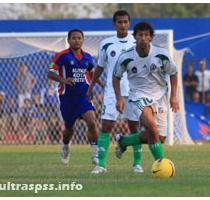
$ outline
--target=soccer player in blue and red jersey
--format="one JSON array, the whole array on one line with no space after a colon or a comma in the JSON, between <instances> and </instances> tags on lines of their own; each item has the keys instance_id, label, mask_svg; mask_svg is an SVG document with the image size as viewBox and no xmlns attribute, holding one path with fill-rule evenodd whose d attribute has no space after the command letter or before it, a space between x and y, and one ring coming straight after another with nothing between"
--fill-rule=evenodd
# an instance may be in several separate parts
<instances>
[{"instance_id":1,"label":"soccer player in blue and red jersey","mask_svg":"<svg viewBox=\"0 0 210 200\"><path fill-rule=\"evenodd\" d=\"M95 122L95 116L94 107L86 95L89 86L88 81L87 74L90 73L94 66L92 56L81 49L84 41L84 35L82 31L78 29L73 29L68 32L68 42L70 46L69 48L60 52L56 54L51 63L47 77L60 83L58 88L60 103L60 107L61 113L65 123L65 129L63 133L63 142L61 152L61 160L64 164L68 164L69 160L69 155L70 143L73 133L73 127L75 122L77 118L82 117L87 124L88 128L88 133L87 135L92 148L92 160L93 164L97 164L98 160L98 155L97 140L98 134Z\"/></svg>"}]
</instances>

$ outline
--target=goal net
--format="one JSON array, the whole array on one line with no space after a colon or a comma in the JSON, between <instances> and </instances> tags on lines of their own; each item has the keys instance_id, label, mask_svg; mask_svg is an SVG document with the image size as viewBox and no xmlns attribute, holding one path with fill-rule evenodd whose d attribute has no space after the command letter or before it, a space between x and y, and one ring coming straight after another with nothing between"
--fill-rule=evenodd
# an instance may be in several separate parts
<instances>
[{"instance_id":1,"label":"goal net","mask_svg":"<svg viewBox=\"0 0 210 200\"><path fill-rule=\"evenodd\" d=\"M64 128L64 124L59 109L59 103L57 93L57 83L47 80L48 66L55 53L69 47L66 41L67 32L58 32L48 33L16 33L0 34L0 44L1 48L0 57L0 144L56 144L61 142L61 132ZM168 139L168 144L193 144L186 127L185 115L182 86L182 62L183 52L177 51L173 48L173 30L159 31L157 30L152 43L168 49L178 66L179 81L178 94L180 106L180 111L174 115L173 113L169 112L169 122L168 130L169 134ZM101 32L85 32L85 41L82 49L88 52L96 58L99 44L102 39L115 34L113 31L105 31ZM87 133L87 127L83 120L77 120L74 129L73 143L80 144L87 144L86 131ZM95 86L93 102L96 108L97 126L100 130L100 119L101 105L103 97L103 91L99 86ZM118 121L114 127L113 132L119 132L129 133L127 125L124 121Z\"/></svg>"}]
</instances>

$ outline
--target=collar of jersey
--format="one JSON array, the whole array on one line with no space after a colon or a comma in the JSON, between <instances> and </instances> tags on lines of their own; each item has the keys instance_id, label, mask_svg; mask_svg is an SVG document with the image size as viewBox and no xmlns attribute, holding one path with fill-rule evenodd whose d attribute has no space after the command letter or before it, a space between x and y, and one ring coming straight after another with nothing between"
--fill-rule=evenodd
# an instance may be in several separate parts
<instances>
[{"instance_id":1,"label":"collar of jersey","mask_svg":"<svg viewBox=\"0 0 210 200\"><path fill-rule=\"evenodd\" d=\"M86 58L88 58L86 52L85 52L81 49L82 56L80 60L84 58L88 59ZM73 52L71 48L69 48L69 52L76 58L76 57Z\"/></svg>"},{"instance_id":2,"label":"collar of jersey","mask_svg":"<svg viewBox=\"0 0 210 200\"><path fill-rule=\"evenodd\" d=\"M126 37L122 38L117 37L117 34L116 37L119 42L120 42L124 43L128 41L130 35L128 34Z\"/></svg>"}]
</instances>

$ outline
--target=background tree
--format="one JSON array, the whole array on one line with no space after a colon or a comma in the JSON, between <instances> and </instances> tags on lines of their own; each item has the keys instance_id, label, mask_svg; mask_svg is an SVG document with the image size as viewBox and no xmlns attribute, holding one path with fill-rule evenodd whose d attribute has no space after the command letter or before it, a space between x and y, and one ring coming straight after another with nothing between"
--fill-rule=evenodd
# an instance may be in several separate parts
<instances>
[{"instance_id":1,"label":"background tree","mask_svg":"<svg viewBox=\"0 0 210 200\"><path fill-rule=\"evenodd\" d=\"M26 4L24 3L20 4L17 3L13 4L0 4L0 19L52 19L61 18L59 19L68 18L97 18L112 17L114 11L118 9L126 9L131 15L131 16L136 18L141 17L175 17L210 17L210 4L207 3L203 4L194 4L190 3L186 4L176 3L156 3L158 4L150 3L152 4L145 3L123 4L125 3L111 4L103 4L99 3L93 4L66 4L62 3L34 4Z\"/></svg>"},{"instance_id":2,"label":"background tree","mask_svg":"<svg viewBox=\"0 0 210 200\"><path fill-rule=\"evenodd\" d=\"M118 4L118 8L121 9L126 9L130 14L131 12L132 17L206 17L210 16L210 4L190 4L172 3L168 4L164 3L150 4L144 3L146 4L125 4L121 3L123 4Z\"/></svg>"}]
</instances>

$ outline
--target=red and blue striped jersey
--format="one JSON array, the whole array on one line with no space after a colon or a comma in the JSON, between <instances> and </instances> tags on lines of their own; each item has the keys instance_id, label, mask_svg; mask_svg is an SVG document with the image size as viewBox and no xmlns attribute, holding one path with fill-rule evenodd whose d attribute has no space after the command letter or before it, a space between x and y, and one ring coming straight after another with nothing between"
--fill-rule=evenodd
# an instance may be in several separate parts
<instances>
[{"instance_id":1,"label":"red and blue striped jersey","mask_svg":"<svg viewBox=\"0 0 210 200\"><path fill-rule=\"evenodd\" d=\"M58 90L59 95L68 95L66 96L73 95L82 95L86 94L87 91L89 86L90 79L89 74L91 70L92 70L94 66L93 59L91 55L83 51L82 52L81 56L76 57L70 48L65 50L64 50L56 54L52 61L50 65L50 69L49 70L54 72L58 74L60 76L64 78L66 78L70 77L74 78L75 84L73 86L62 84L60 82Z\"/></svg>"}]
</instances>

